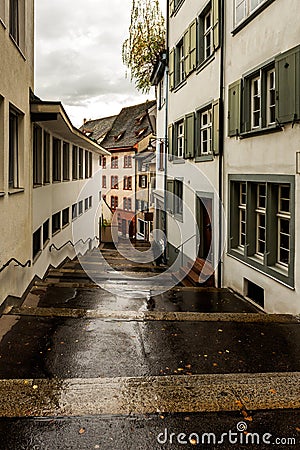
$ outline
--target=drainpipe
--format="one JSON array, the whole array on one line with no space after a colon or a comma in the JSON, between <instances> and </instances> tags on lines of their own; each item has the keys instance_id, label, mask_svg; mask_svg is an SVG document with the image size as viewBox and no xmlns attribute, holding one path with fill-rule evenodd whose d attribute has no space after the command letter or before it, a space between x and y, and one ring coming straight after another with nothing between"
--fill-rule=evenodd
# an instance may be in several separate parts
<instances>
[{"instance_id":1,"label":"drainpipe","mask_svg":"<svg viewBox=\"0 0 300 450\"><path fill-rule=\"evenodd\" d=\"M219 238L218 271L218 277L217 284L220 289L222 286L222 256L221 239L223 231L223 217L222 213L223 197L223 164L224 142L224 74L225 68L224 64L225 30L225 1L221 0L220 17L220 21L219 19L220 27L220 64L219 97L220 101L219 108L220 108L219 115L219 171L218 175L219 191L219 200L220 204L219 211Z\"/></svg>"},{"instance_id":2,"label":"drainpipe","mask_svg":"<svg viewBox=\"0 0 300 450\"><path fill-rule=\"evenodd\" d=\"M164 151L165 149L164 156L164 230L163 230L166 237L165 247L163 256L164 264L167 264L168 258L168 254L167 245L168 241L167 234L167 190L166 192L167 186L167 174L168 152L169 145L168 140L168 108L169 86L169 1L167 1L166 10L166 55L165 78L165 87L166 91L165 106L165 146Z\"/></svg>"}]
</instances>

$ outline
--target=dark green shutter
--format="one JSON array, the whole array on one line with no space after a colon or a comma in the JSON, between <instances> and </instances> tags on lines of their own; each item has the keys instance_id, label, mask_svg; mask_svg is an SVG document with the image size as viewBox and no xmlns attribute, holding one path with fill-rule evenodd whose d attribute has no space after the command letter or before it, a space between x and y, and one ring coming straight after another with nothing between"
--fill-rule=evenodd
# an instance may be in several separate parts
<instances>
[{"instance_id":1,"label":"dark green shutter","mask_svg":"<svg viewBox=\"0 0 300 450\"><path fill-rule=\"evenodd\" d=\"M297 119L300 120L300 46L296 47L276 57L275 61L276 91L276 117L280 123L290 122Z\"/></svg>"},{"instance_id":2,"label":"dark green shutter","mask_svg":"<svg viewBox=\"0 0 300 450\"><path fill-rule=\"evenodd\" d=\"M194 113L189 113L191 114L186 115L184 121L184 131L185 135L184 136L185 140L184 151L184 158L193 158L194 156L194 136L195 122Z\"/></svg>"},{"instance_id":3,"label":"dark green shutter","mask_svg":"<svg viewBox=\"0 0 300 450\"><path fill-rule=\"evenodd\" d=\"M197 64L197 53L196 55L197 49L197 19L195 19L192 23L189 28L189 34L190 38L189 39L190 43L189 54L189 70L191 71L195 69Z\"/></svg>"},{"instance_id":4,"label":"dark green shutter","mask_svg":"<svg viewBox=\"0 0 300 450\"><path fill-rule=\"evenodd\" d=\"M219 0L213 0L212 3L212 15L213 35L213 40L214 50L216 50L220 45L220 40L219 13Z\"/></svg>"},{"instance_id":5,"label":"dark green shutter","mask_svg":"<svg viewBox=\"0 0 300 450\"><path fill-rule=\"evenodd\" d=\"M189 58L190 48L190 42L189 29L185 31L183 39L184 60L184 67L185 75L186 77L189 73L190 71L190 62Z\"/></svg>"},{"instance_id":6,"label":"dark green shutter","mask_svg":"<svg viewBox=\"0 0 300 450\"><path fill-rule=\"evenodd\" d=\"M171 123L168 127L168 151L169 159L173 159L172 158L175 152L174 151L173 139L174 131L174 125L172 124Z\"/></svg>"},{"instance_id":7,"label":"dark green shutter","mask_svg":"<svg viewBox=\"0 0 300 450\"><path fill-rule=\"evenodd\" d=\"M219 118L220 113L219 100L220 99L216 100L212 103L212 150L215 155L219 155L219 132L220 116Z\"/></svg>"},{"instance_id":8,"label":"dark green shutter","mask_svg":"<svg viewBox=\"0 0 300 450\"><path fill-rule=\"evenodd\" d=\"M170 51L169 56L169 86L170 90L173 90L175 85L175 81L174 64L174 56L175 52L174 48Z\"/></svg>"},{"instance_id":9,"label":"dark green shutter","mask_svg":"<svg viewBox=\"0 0 300 450\"><path fill-rule=\"evenodd\" d=\"M228 136L235 136L239 134L240 130L240 119L241 97L241 80L239 80L229 85L228 90Z\"/></svg>"},{"instance_id":10,"label":"dark green shutter","mask_svg":"<svg viewBox=\"0 0 300 450\"><path fill-rule=\"evenodd\" d=\"M243 101L242 110L243 108L242 119L242 124L241 131L250 131L251 129L251 79L245 79L242 88L243 96L242 94ZM262 85L261 88L262 90Z\"/></svg>"},{"instance_id":11,"label":"dark green shutter","mask_svg":"<svg viewBox=\"0 0 300 450\"><path fill-rule=\"evenodd\" d=\"M168 211L173 214L174 210L174 200L173 202L174 196L174 180L167 179L167 193L166 191L167 196L167 206L166 204L167 211Z\"/></svg>"}]
</instances>

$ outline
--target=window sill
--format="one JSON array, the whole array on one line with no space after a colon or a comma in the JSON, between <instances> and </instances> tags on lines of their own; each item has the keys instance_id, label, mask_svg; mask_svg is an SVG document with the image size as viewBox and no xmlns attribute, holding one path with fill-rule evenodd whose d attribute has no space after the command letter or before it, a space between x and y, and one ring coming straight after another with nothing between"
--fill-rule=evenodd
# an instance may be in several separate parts
<instances>
[{"instance_id":1,"label":"window sill","mask_svg":"<svg viewBox=\"0 0 300 450\"><path fill-rule=\"evenodd\" d=\"M71 180L69 179L64 179L61 181L65 182L69 182Z\"/></svg>"},{"instance_id":2,"label":"window sill","mask_svg":"<svg viewBox=\"0 0 300 450\"><path fill-rule=\"evenodd\" d=\"M228 250L227 255L253 269L257 271L279 283L293 290L295 289L293 275L289 276L288 269L285 271L280 268L276 265L268 266L263 263L263 261L253 256L247 257L242 253L240 249L236 248Z\"/></svg>"},{"instance_id":3,"label":"window sill","mask_svg":"<svg viewBox=\"0 0 300 450\"><path fill-rule=\"evenodd\" d=\"M53 184L56 184L61 183L61 180L53 180Z\"/></svg>"},{"instance_id":4,"label":"window sill","mask_svg":"<svg viewBox=\"0 0 300 450\"><path fill-rule=\"evenodd\" d=\"M209 57L204 60L198 65L196 69L196 73L197 75L209 65L215 58L215 53L212 53Z\"/></svg>"},{"instance_id":5,"label":"window sill","mask_svg":"<svg viewBox=\"0 0 300 450\"><path fill-rule=\"evenodd\" d=\"M187 82L185 78L183 81L182 81L174 87L175 88L171 90L171 92L176 93L177 92L187 84Z\"/></svg>"},{"instance_id":6,"label":"window sill","mask_svg":"<svg viewBox=\"0 0 300 450\"><path fill-rule=\"evenodd\" d=\"M283 131L283 128L278 125L273 125L268 127L250 130L249 131L240 133L239 137L242 139L252 137L266 134Z\"/></svg>"},{"instance_id":7,"label":"window sill","mask_svg":"<svg viewBox=\"0 0 300 450\"><path fill-rule=\"evenodd\" d=\"M5 196L6 195L5 192L0 192L0 198Z\"/></svg>"},{"instance_id":8,"label":"window sill","mask_svg":"<svg viewBox=\"0 0 300 450\"><path fill-rule=\"evenodd\" d=\"M7 28L3 20L0 18L0 23L3 27L5 30Z\"/></svg>"},{"instance_id":9,"label":"window sill","mask_svg":"<svg viewBox=\"0 0 300 450\"><path fill-rule=\"evenodd\" d=\"M8 195L12 195L20 193L22 193L26 190L23 188L10 188L8 192Z\"/></svg>"},{"instance_id":10,"label":"window sill","mask_svg":"<svg viewBox=\"0 0 300 450\"><path fill-rule=\"evenodd\" d=\"M43 250L46 248L50 241L49 237L43 244Z\"/></svg>"},{"instance_id":11,"label":"window sill","mask_svg":"<svg viewBox=\"0 0 300 450\"><path fill-rule=\"evenodd\" d=\"M174 159L173 159L170 161L174 164L185 164L185 160L182 158L176 157L175 155Z\"/></svg>"},{"instance_id":12,"label":"window sill","mask_svg":"<svg viewBox=\"0 0 300 450\"><path fill-rule=\"evenodd\" d=\"M62 230L68 227L69 223L69 222L66 224L62 225Z\"/></svg>"},{"instance_id":13,"label":"window sill","mask_svg":"<svg viewBox=\"0 0 300 450\"><path fill-rule=\"evenodd\" d=\"M51 182L49 181L44 181L43 184L43 186L47 186L51 184Z\"/></svg>"},{"instance_id":14,"label":"window sill","mask_svg":"<svg viewBox=\"0 0 300 450\"><path fill-rule=\"evenodd\" d=\"M60 229L56 230L56 231L52 233L52 237L56 236L61 230L62 229Z\"/></svg>"},{"instance_id":15,"label":"window sill","mask_svg":"<svg viewBox=\"0 0 300 450\"><path fill-rule=\"evenodd\" d=\"M43 184L42 183L38 183L33 185L33 189L38 188L43 186Z\"/></svg>"},{"instance_id":16,"label":"window sill","mask_svg":"<svg viewBox=\"0 0 300 450\"><path fill-rule=\"evenodd\" d=\"M213 155L211 154L207 154L209 155L205 155L197 156L196 155L195 160L196 164L198 162L213 161L214 159Z\"/></svg>"},{"instance_id":17,"label":"window sill","mask_svg":"<svg viewBox=\"0 0 300 450\"><path fill-rule=\"evenodd\" d=\"M246 26L253 20L263 11L272 3L275 1L273 0L268 0L261 5L247 17L235 27L231 33L234 36Z\"/></svg>"}]
</instances>

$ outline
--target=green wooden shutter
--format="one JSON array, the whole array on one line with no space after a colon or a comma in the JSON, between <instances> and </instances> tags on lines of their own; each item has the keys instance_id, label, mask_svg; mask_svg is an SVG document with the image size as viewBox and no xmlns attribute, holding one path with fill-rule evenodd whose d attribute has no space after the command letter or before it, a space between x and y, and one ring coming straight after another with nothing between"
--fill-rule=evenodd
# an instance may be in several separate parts
<instances>
[{"instance_id":1,"label":"green wooden shutter","mask_svg":"<svg viewBox=\"0 0 300 450\"><path fill-rule=\"evenodd\" d=\"M243 102L242 103L242 109L243 111L241 120L242 122L241 131L250 131L251 129L251 79L245 79L243 83L243 86L241 86ZM261 109L263 106L263 99L261 99ZM262 90L262 85L261 88Z\"/></svg>"},{"instance_id":2,"label":"green wooden shutter","mask_svg":"<svg viewBox=\"0 0 300 450\"><path fill-rule=\"evenodd\" d=\"M167 189L166 195L167 193L166 210L173 214L174 210L174 180L167 179Z\"/></svg>"},{"instance_id":3,"label":"green wooden shutter","mask_svg":"<svg viewBox=\"0 0 300 450\"><path fill-rule=\"evenodd\" d=\"M169 13L170 17L174 12L175 8L175 0L169 0Z\"/></svg>"},{"instance_id":4,"label":"green wooden shutter","mask_svg":"<svg viewBox=\"0 0 300 450\"><path fill-rule=\"evenodd\" d=\"M169 56L169 84L170 90L173 90L175 85L175 81L174 64L174 58L175 52L174 48L170 51Z\"/></svg>"},{"instance_id":5,"label":"green wooden shutter","mask_svg":"<svg viewBox=\"0 0 300 450\"><path fill-rule=\"evenodd\" d=\"M169 159L170 161L175 153L174 145L173 141L174 129L174 125L172 124L171 123L168 127L168 151Z\"/></svg>"},{"instance_id":6,"label":"green wooden shutter","mask_svg":"<svg viewBox=\"0 0 300 450\"><path fill-rule=\"evenodd\" d=\"M220 36L219 17L219 10L220 12L219 5L219 0L213 0L212 3L212 15L213 35L213 41L214 49L216 50L220 45Z\"/></svg>"},{"instance_id":7,"label":"green wooden shutter","mask_svg":"<svg viewBox=\"0 0 300 450\"><path fill-rule=\"evenodd\" d=\"M212 103L212 150L215 155L219 155L219 129L220 119L219 117L220 113L219 100L220 99L216 100Z\"/></svg>"},{"instance_id":8,"label":"green wooden shutter","mask_svg":"<svg viewBox=\"0 0 300 450\"><path fill-rule=\"evenodd\" d=\"M184 60L184 67L185 75L186 77L189 73L190 71L190 62L189 58L190 48L190 42L189 29L185 31L183 39Z\"/></svg>"},{"instance_id":9,"label":"green wooden shutter","mask_svg":"<svg viewBox=\"0 0 300 450\"><path fill-rule=\"evenodd\" d=\"M276 57L275 61L276 101L276 117L280 123L284 123L292 121L296 119L300 119L300 45Z\"/></svg>"},{"instance_id":10,"label":"green wooden shutter","mask_svg":"<svg viewBox=\"0 0 300 450\"><path fill-rule=\"evenodd\" d=\"M239 80L229 85L228 90L228 136L235 136L239 134L240 130L240 123L241 91L241 80Z\"/></svg>"},{"instance_id":11,"label":"green wooden shutter","mask_svg":"<svg viewBox=\"0 0 300 450\"><path fill-rule=\"evenodd\" d=\"M193 158L195 153L194 148L194 140L195 120L194 113L189 113L191 114L186 115L184 121L184 129L185 137L184 135L185 140L184 151L184 158Z\"/></svg>"},{"instance_id":12,"label":"green wooden shutter","mask_svg":"<svg viewBox=\"0 0 300 450\"><path fill-rule=\"evenodd\" d=\"M197 19L195 19L192 23L189 28L189 32L190 40L189 38L190 43L189 54L189 70L191 71L195 69L197 64Z\"/></svg>"}]
</instances>

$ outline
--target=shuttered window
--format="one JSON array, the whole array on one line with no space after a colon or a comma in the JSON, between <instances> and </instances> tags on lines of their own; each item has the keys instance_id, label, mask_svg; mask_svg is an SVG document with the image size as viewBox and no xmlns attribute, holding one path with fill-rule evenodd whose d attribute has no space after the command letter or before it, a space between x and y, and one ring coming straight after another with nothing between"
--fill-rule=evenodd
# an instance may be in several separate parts
<instances>
[{"instance_id":1,"label":"shuttered window","mask_svg":"<svg viewBox=\"0 0 300 450\"><path fill-rule=\"evenodd\" d=\"M241 80L239 80L229 85L228 90L228 136L236 136L240 133L241 111Z\"/></svg>"}]
</instances>

